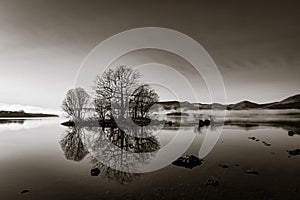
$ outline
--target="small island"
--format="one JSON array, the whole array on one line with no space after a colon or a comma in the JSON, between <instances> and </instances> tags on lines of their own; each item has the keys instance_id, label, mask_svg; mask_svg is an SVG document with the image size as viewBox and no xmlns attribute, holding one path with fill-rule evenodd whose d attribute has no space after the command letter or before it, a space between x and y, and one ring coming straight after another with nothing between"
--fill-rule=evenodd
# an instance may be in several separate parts
<instances>
[{"instance_id":1,"label":"small island","mask_svg":"<svg viewBox=\"0 0 300 200\"><path fill-rule=\"evenodd\" d=\"M36 113L26 113L26 112L22 110L20 111L0 111L0 118L19 118L23 117L26 118L30 118L47 117L58 117L58 115L52 114Z\"/></svg>"},{"instance_id":2,"label":"small island","mask_svg":"<svg viewBox=\"0 0 300 200\"><path fill-rule=\"evenodd\" d=\"M180 112L170 112L172 113L167 113L167 116L189 116L189 114L188 113Z\"/></svg>"}]
</instances>

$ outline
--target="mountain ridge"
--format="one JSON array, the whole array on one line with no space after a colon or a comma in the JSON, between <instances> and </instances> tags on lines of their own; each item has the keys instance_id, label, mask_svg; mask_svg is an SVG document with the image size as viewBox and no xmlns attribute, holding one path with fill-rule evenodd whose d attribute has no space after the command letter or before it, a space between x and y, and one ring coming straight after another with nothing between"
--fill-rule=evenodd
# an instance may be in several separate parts
<instances>
[{"instance_id":1,"label":"mountain ridge","mask_svg":"<svg viewBox=\"0 0 300 200\"><path fill-rule=\"evenodd\" d=\"M291 96L284 99L280 101L273 102L260 104L248 100L244 100L233 104L226 104L214 103L210 104L196 103L190 103L186 101L181 102L177 101L169 101L157 102L159 103L157 104L162 106L166 109L176 109L180 107L193 110L202 109L219 109L234 110L238 110L259 109L300 109L300 94L296 94L296 95Z\"/></svg>"}]
</instances>

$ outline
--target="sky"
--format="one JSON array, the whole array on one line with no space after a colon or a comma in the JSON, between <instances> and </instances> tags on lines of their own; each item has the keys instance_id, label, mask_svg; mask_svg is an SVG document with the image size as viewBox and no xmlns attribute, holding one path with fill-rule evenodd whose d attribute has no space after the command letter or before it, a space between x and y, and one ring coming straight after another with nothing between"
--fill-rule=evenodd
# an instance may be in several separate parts
<instances>
[{"instance_id":1,"label":"sky","mask_svg":"<svg viewBox=\"0 0 300 200\"><path fill-rule=\"evenodd\" d=\"M130 0L104 1L88 0L84 1L70 0L0 0L0 102L4 103L29 105L55 109L59 109L67 90L73 87L77 72L82 62L95 46L104 40L123 31L140 27L162 27L172 29L183 33L191 37L203 46L212 58L221 72L225 87L228 103L233 103L245 99L261 103L280 100L291 95L300 93L299 83L300 61L300 11L300 3L296 1L191 1L168 1L164 0L154 1L143 0L135 1ZM160 61L169 59L166 53L151 53L149 61ZM181 71L185 71L186 65L182 65ZM133 55L132 59L142 59ZM165 62L176 66L175 62ZM205 97L202 102L208 102Z\"/></svg>"}]
</instances>

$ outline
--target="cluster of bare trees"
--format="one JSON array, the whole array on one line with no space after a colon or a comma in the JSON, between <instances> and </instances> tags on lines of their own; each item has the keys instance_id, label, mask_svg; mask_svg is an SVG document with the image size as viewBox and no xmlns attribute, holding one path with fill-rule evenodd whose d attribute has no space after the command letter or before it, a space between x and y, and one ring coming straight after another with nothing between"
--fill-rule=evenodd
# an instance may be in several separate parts
<instances>
[{"instance_id":1,"label":"cluster of bare trees","mask_svg":"<svg viewBox=\"0 0 300 200\"><path fill-rule=\"evenodd\" d=\"M101 152L102 157L92 158L92 162L94 166L100 169L100 173L107 178L115 180L121 183L125 183L130 181L137 176L129 172L134 170L137 166L136 160L145 162L149 160L161 146L155 137L144 137L152 132L142 125L132 127L127 122L125 127L116 127L116 120L126 121L128 118L141 121L149 121L148 117L149 109L157 102L159 97L151 87L140 82L141 74L137 71L125 66L121 66L106 71L100 76L96 77L94 89L95 96L92 99L83 88L78 88L72 89L68 91L62 104L62 108L69 117L75 122L96 122L93 120L87 120L87 117L96 115L97 121L95 124L104 124L100 127L96 126L87 126L83 123L83 126L79 123L79 126L71 126L65 137L60 142L61 146L67 159L78 161L82 160L88 153L87 149L95 149L94 152ZM82 133L84 129L101 134L92 134L92 138ZM135 157L137 153L143 153L142 157ZM110 163L117 168L115 169L106 163ZM137 137L136 133L141 133L142 137ZM83 141L83 138L86 138L86 145ZM133 161L130 160L130 156L133 156ZM90 148L85 148L88 143ZM89 113L92 109L95 113Z\"/></svg>"},{"instance_id":2,"label":"cluster of bare trees","mask_svg":"<svg viewBox=\"0 0 300 200\"><path fill-rule=\"evenodd\" d=\"M76 121L83 120L87 112L88 107L90 99L90 97L87 93L83 88L76 88L74 89L70 89L67 93L65 98L63 101L62 106L63 112L64 110L67 115L67 116L72 118L72 120Z\"/></svg>"},{"instance_id":3,"label":"cluster of bare trees","mask_svg":"<svg viewBox=\"0 0 300 200\"><path fill-rule=\"evenodd\" d=\"M125 66L120 66L113 70L111 69L105 72L104 72L102 76L98 76L96 80L95 93L96 94L94 103L99 119L103 120L106 119L124 119L130 117L134 119L139 118L145 118L148 111L151 106L158 101L158 96L153 89L151 89L148 85L144 85L140 83L140 79L141 75L139 72Z\"/></svg>"},{"instance_id":4,"label":"cluster of bare trees","mask_svg":"<svg viewBox=\"0 0 300 200\"><path fill-rule=\"evenodd\" d=\"M148 85L142 84L140 82L141 74L137 71L131 68L124 66L119 66L119 67L105 71L102 75L97 76L94 87L95 95L93 101L98 120L122 120L130 117L134 119L147 118L147 114L152 105L153 105L157 102L159 98L155 91ZM89 110L90 97L84 89L80 88L76 88L68 91L61 108L66 112L69 117L73 118L74 121L79 120L83 120L86 114Z\"/></svg>"},{"instance_id":5,"label":"cluster of bare trees","mask_svg":"<svg viewBox=\"0 0 300 200\"><path fill-rule=\"evenodd\" d=\"M150 108L157 102L159 98L156 92L148 85L141 85L143 86L139 86L134 92L131 99L130 100L129 105L131 112L132 118L136 119L139 118L146 118Z\"/></svg>"}]
</instances>

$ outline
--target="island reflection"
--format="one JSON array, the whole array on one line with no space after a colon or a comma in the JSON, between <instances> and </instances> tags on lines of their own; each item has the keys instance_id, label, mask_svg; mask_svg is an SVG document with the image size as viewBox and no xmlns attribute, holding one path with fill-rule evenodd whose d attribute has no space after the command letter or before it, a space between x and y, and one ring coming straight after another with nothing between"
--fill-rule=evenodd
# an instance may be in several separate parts
<instances>
[{"instance_id":1,"label":"island reflection","mask_svg":"<svg viewBox=\"0 0 300 200\"><path fill-rule=\"evenodd\" d=\"M78 162L82 161L86 156L91 165L91 175L99 175L115 182L122 184L130 182L136 179L140 175L134 172L139 168L138 163L147 163L154 157L156 152L160 149L160 144L156 137L154 136L149 137L153 130L152 126L143 127L137 126L133 128L128 126L125 131L117 127L85 127L76 126L68 128L64 136L60 141L60 144L66 159ZM138 132L143 135L147 135L147 138L134 136ZM92 173L97 169L98 173Z\"/></svg>"}]
</instances>

